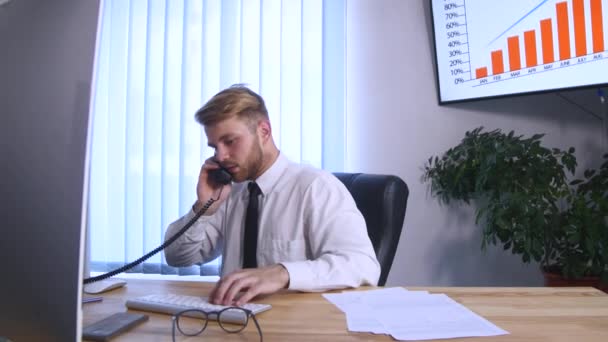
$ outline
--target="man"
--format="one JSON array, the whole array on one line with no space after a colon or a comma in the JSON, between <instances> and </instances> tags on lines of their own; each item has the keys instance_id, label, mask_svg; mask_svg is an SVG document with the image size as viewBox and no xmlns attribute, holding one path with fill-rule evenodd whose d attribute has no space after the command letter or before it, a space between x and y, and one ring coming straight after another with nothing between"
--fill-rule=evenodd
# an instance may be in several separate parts
<instances>
[{"instance_id":1,"label":"man","mask_svg":"<svg viewBox=\"0 0 608 342\"><path fill-rule=\"evenodd\" d=\"M218 93L195 114L196 120L204 126L209 146L215 150L214 157L207 159L201 169L197 187L197 200L189 213L169 226L165 239L171 238L212 199L217 199L193 226L165 250L167 262L174 267L205 263L222 254L222 276L209 297L209 302L225 305L242 305L258 295L274 293L282 289L313 291L377 284L380 268L367 233L365 222L352 197L342 183L330 173L290 162L278 149L273 141L271 125L263 99L256 93L241 85L235 85ZM234 184L219 185L209 177L209 171L225 168L232 176ZM248 215L260 216L246 221Z\"/></svg>"}]
</instances>

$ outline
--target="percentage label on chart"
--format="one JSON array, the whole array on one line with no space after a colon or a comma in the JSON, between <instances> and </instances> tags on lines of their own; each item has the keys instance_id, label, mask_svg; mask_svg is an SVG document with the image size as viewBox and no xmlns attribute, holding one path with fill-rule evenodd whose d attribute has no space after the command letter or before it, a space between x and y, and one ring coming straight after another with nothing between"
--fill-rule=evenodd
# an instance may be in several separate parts
<instances>
[{"instance_id":1,"label":"percentage label on chart","mask_svg":"<svg viewBox=\"0 0 608 342\"><path fill-rule=\"evenodd\" d=\"M449 57L453 57L462 55L463 53L463 51L459 50L453 50L449 51Z\"/></svg>"},{"instance_id":2,"label":"percentage label on chart","mask_svg":"<svg viewBox=\"0 0 608 342\"><path fill-rule=\"evenodd\" d=\"M444 5L444 9L447 11L455 9L459 7L458 4L454 3L448 3Z\"/></svg>"},{"instance_id":3,"label":"percentage label on chart","mask_svg":"<svg viewBox=\"0 0 608 342\"><path fill-rule=\"evenodd\" d=\"M457 28L460 24L457 22L448 22L446 25L446 29L450 29Z\"/></svg>"},{"instance_id":4,"label":"percentage label on chart","mask_svg":"<svg viewBox=\"0 0 608 342\"><path fill-rule=\"evenodd\" d=\"M447 0L443 5L444 13L442 13L445 23L445 34L447 38L447 57L449 58L448 65L454 84L461 84L471 79L468 53L469 54L466 14L464 0Z\"/></svg>"}]
</instances>

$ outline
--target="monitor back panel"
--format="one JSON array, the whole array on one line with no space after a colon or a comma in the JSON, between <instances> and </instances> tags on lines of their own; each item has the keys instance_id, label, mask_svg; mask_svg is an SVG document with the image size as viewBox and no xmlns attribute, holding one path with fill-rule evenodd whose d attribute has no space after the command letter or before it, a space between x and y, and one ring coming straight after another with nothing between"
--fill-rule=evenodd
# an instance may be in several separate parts
<instances>
[{"instance_id":1,"label":"monitor back panel","mask_svg":"<svg viewBox=\"0 0 608 342\"><path fill-rule=\"evenodd\" d=\"M14 0L0 6L0 144L2 159L0 179L2 189L0 243L0 336L13 341L79 341L77 324L79 305L79 264L84 173L89 105L99 8L99 1L64 0L57 1Z\"/></svg>"}]
</instances>

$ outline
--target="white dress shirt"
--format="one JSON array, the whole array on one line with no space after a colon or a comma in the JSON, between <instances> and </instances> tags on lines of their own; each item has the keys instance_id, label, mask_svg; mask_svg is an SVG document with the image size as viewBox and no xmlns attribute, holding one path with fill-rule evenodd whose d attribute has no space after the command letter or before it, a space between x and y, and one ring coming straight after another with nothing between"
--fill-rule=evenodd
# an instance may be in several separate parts
<instances>
[{"instance_id":1,"label":"white dress shirt","mask_svg":"<svg viewBox=\"0 0 608 342\"><path fill-rule=\"evenodd\" d=\"M368 235L365 222L352 197L343 184L329 172L293 163L280 154L275 163L255 181L261 189L258 239L257 246L257 263L259 267L281 263L287 270L290 278L289 289L304 291L320 291L364 285L376 285L380 275L380 267ZM234 183L227 201L211 216L202 216L186 233L165 249L166 261L173 266L188 266L207 262L222 254L221 275L227 274L242 268L244 227L248 198L247 182ZM195 213L191 210L188 214L168 226L165 241L172 236L194 217Z\"/></svg>"}]
</instances>

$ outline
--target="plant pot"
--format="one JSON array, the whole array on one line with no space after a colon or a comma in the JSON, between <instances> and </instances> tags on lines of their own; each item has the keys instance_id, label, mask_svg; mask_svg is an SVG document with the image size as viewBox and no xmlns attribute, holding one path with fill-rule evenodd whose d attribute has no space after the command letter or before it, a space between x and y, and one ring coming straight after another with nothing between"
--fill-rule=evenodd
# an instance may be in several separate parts
<instances>
[{"instance_id":1,"label":"plant pot","mask_svg":"<svg viewBox=\"0 0 608 342\"><path fill-rule=\"evenodd\" d=\"M574 279L564 278L561 273L554 271L548 271L543 269L544 281L545 286L550 287L594 287L608 294L608 283L602 284L599 277L595 276L588 276Z\"/></svg>"}]
</instances>

